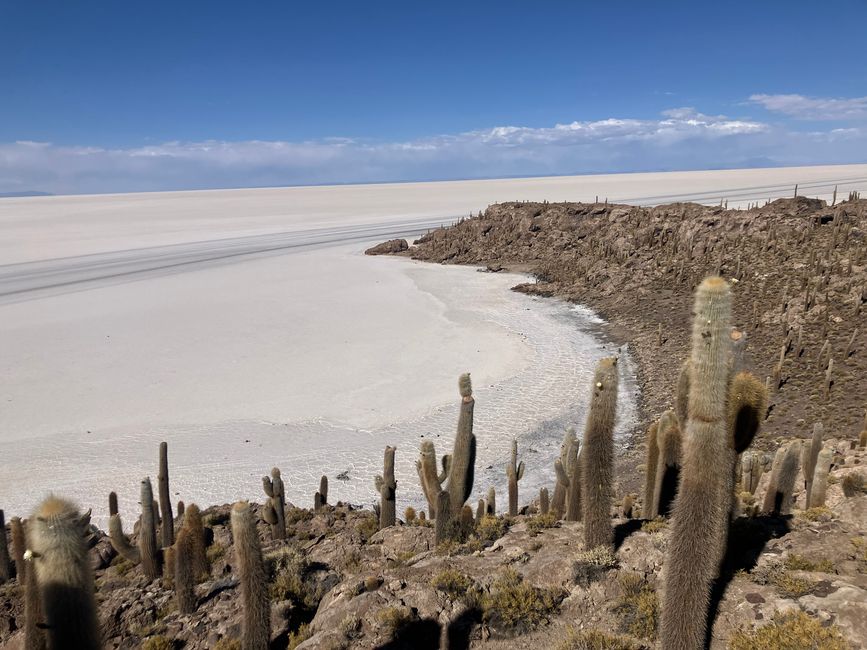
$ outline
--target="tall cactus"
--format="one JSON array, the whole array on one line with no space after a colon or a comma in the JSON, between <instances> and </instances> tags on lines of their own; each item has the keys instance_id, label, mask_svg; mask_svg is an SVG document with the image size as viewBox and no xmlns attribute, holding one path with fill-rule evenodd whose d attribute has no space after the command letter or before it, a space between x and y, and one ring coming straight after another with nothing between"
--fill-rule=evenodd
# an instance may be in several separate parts
<instances>
[{"instance_id":1,"label":"tall cactus","mask_svg":"<svg viewBox=\"0 0 867 650\"><path fill-rule=\"evenodd\" d=\"M448 476L451 457L447 455L442 456L442 472L438 473L435 448L433 442L426 440L421 443L420 456L416 462L416 466L422 489L428 504L428 508L431 518L436 518L436 505L439 493L442 489L442 485Z\"/></svg>"},{"instance_id":2,"label":"tall cactus","mask_svg":"<svg viewBox=\"0 0 867 650\"><path fill-rule=\"evenodd\" d=\"M141 502L142 510L138 542L140 560L143 572L148 579L152 580L161 576L161 557L157 541L156 518L151 481L146 477L141 483Z\"/></svg>"},{"instance_id":3,"label":"tall cactus","mask_svg":"<svg viewBox=\"0 0 867 650\"><path fill-rule=\"evenodd\" d=\"M689 397L690 391L691 363L688 358L682 366L679 376L676 390L675 401L675 410L681 431L686 431L687 424L689 417Z\"/></svg>"},{"instance_id":4,"label":"tall cactus","mask_svg":"<svg viewBox=\"0 0 867 650\"><path fill-rule=\"evenodd\" d=\"M452 518L457 517L472 492L474 479L474 469L476 453L476 439L473 433L473 426L474 400L472 393L472 386L469 373L465 373L459 377L459 391L462 399L453 452L451 458L448 484L447 488L449 492L451 513Z\"/></svg>"},{"instance_id":5,"label":"tall cactus","mask_svg":"<svg viewBox=\"0 0 867 650\"><path fill-rule=\"evenodd\" d=\"M173 549L174 561L173 573L175 594L179 614L190 614L196 610L195 579L193 562L194 558L194 544L189 527L183 527L180 532L176 544ZM165 571L168 572L168 566Z\"/></svg>"},{"instance_id":6,"label":"tall cactus","mask_svg":"<svg viewBox=\"0 0 867 650\"><path fill-rule=\"evenodd\" d=\"M551 508L556 519L561 519L565 512L566 499L569 483L568 470L570 459L572 456L572 447L578 445L574 429L570 427L565 430L563 441L561 445L559 458L555 459L554 465L556 474L556 480L554 492L551 504Z\"/></svg>"},{"instance_id":7,"label":"tall cactus","mask_svg":"<svg viewBox=\"0 0 867 650\"><path fill-rule=\"evenodd\" d=\"M656 482L656 473L659 453L658 438L658 422L653 422L648 428L646 437L647 443L647 450L645 466L645 483L642 504L642 516L647 520L653 519L656 515L653 506L654 494Z\"/></svg>"},{"instance_id":8,"label":"tall cactus","mask_svg":"<svg viewBox=\"0 0 867 650\"><path fill-rule=\"evenodd\" d=\"M159 463L158 484L159 498L161 517L161 545L163 549L174 545L174 529L173 510L170 496L167 446L167 442L161 442L159 449Z\"/></svg>"},{"instance_id":9,"label":"tall cactus","mask_svg":"<svg viewBox=\"0 0 867 650\"><path fill-rule=\"evenodd\" d=\"M191 563L194 579L198 582L206 579L210 574L210 564L207 556L205 538L204 527L199 507L195 503L191 503L186 509L183 528L189 535L191 550Z\"/></svg>"},{"instance_id":10,"label":"tall cactus","mask_svg":"<svg viewBox=\"0 0 867 650\"><path fill-rule=\"evenodd\" d=\"M741 484L742 490L754 494L758 486L759 481L764 471L763 453L759 452L754 452L746 451L742 456L742 466Z\"/></svg>"},{"instance_id":11,"label":"tall cactus","mask_svg":"<svg viewBox=\"0 0 867 650\"><path fill-rule=\"evenodd\" d=\"M812 492L814 481L814 474L819 454L822 447L824 430L821 421L814 424L812 437L809 445L804 445L802 451L801 464L805 482L805 506L808 510L812 505Z\"/></svg>"},{"instance_id":12,"label":"tall cactus","mask_svg":"<svg viewBox=\"0 0 867 650\"><path fill-rule=\"evenodd\" d=\"M518 463L517 458L518 453L517 440L513 439L512 444L510 461L507 468L509 503L509 515L513 517L518 515L518 481L522 479L524 474L524 461Z\"/></svg>"},{"instance_id":13,"label":"tall cactus","mask_svg":"<svg viewBox=\"0 0 867 650\"><path fill-rule=\"evenodd\" d=\"M26 584L26 578L27 564L24 559L24 554L26 551L26 540L23 523L19 517L13 517L10 521L10 528L12 547L12 555L15 566L16 578L20 586Z\"/></svg>"},{"instance_id":14,"label":"tall cactus","mask_svg":"<svg viewBox=\"0 0 867 650\"><path fill-rule=\"evenodd\" d=\"M793 502L793 494L800 463L801 440L794 440L785 447L781 447L775 456L773 468L763 504L763 511L775 515L787 515L791 513Z\"/></svg>"},{"instance_id":15,"label":"tall cactus","mask_svg":"<svg viewBox=\"0 0 867 650\"><path fill-rule=\"evenodd\" d=\"M271 469L271 476L262 476L263 490L268 498L263 509L263 518L271 526L272 540L285 539L286 535L285 510L285 495L284 486L279 468L275 467Z\"/></svg>"},{"instance_id":16,"label":"tall cactus","mask_svg":"<svg viewBox=\"0 0 867 650\"><path fill-rule=\"evenodd\" d=\"M813 475L814 481L812 488L811 503L811 507L817 507L825 505L826 493L828 476L832 462L833 454L831 450L827 448L823 448L819 453Z\"/></svg>"},{"instance_id":17,"label":"tall cactus","mask_svg":"<svg viewBox=\"0 0 867 650\"><path fill-rule=\"evenodd\" d=\"M35 560L32 551L28 549L24 557L27 564L25 579L24 604L25 624L24 628L25 636L24 650L43 650L47 649L47 643L40 591L35 568ZM25 535L29 532L32 525L32 520L28 520L24 525ZM24 546L28 545L26 540Z\"/></svg>"},{"instance_id":18,"label":"tall cactus","mask_svg":"<svg viewBox=\"0 0 867 650\"><path fill-rule=\"evenodd\" d=\"M496 506L496 493L495 489L492 485L487 491L486 506L486 514L492 516L496 516L497 509Z\"/></svg>"},{"instance_id":19,"label":"tall cactus","mask_svg":"<svg viewBox=\"0 0 867 650\"><path fill-rule=\"evenodd\" d=\"M434 522L435 530L435 543L439 545L448 540L450 535L451 509L449 491L443 490L438 495L436 508L438 513Z\"/></svg>"},{"instance_id":20,"label":"tall cactus","mask_svg":"<svg viewBox=\"0 0 867 650\"><path fill-rule=\"evenodd\" d=\"M7 543L6 526L4 511L0 508L0 585L12 578L13 574L13 564L9 552Z\"/></svg>"},{"instance_id":21,"label":"tall cactus","mask_svg":"<svg viewBox=\"0 0 867 650\"><path fill-rule=\"evenodd\" d=\"M384 455L384 467L382 475L376 475L374 483L375 487L380 496L380 502L379 525L380 529L394 526L396 522L396 483L394 471L394 463L395 447L387 446Z\"/></svg>"},{"instance_id":22,"label":"tall cactus","mask_svg":"<svg viewBox=\"0 0 867 650\"><path fill-rule=\"evenodd\" d=\"M50 496L39 507L31 519L28 533L30 550L50 649L73 648L84 650L102 648L96 609L94 579L85 538L89 533L90 511L82 515L72 503Z\"/></svg>"},{"instance_id":23,"label":"tall cactus","mask_svg":"<svg viewBox=\"0 0 867 650\"><path fill-rule=\"evenodd\" d=\"M570 455L567 461L566 471L568 483L566 483L566 504L565 521L580 521L582 518L582 492L581 469L581 451L579 451L580 445L576 439L570 448Z\"/></svg>"},{"instance_id":24,"label":"tall cactus","mask_svg":"<svg viewBox=\"0 0 867 650\"><path fill-rule=\"evenodd\" d=\"M539 504L540 514L547 515L549 511L549 493L547 488L544 487L540 489L539 501L540 505Z\"/></svg>"},{"instance_id":25,"label":"tall cactus","mask_svg":"<svg viewBox=\"0 0 867 650\"><path fill-rule=\"evenodd\" d=\"M231 525L243 606L242 639L241 650L265 650L269 647L271 630L270 613L270 606L268 594L268 578L263 559L261 547L252 510L247 502L238 502L233 507L231 513Z\"/></svg>"},{"instance_id":26,"label":"tall cactus","mask_svg":"<svg viewBox=\"0 0 867 650\"><path fill-rule=\"evenodd\" d=\"M322 507L328 504L328 479L326 475L322 475L320 479L319 489L314 497L314 509L318 510Z\"/></svg>"},{"instance_id":27,"label":"tall cactus","mask_svg":"<svg viewBox=\"0 0 867 650\"><path fill-rule=\"evenodd\" d=\"M616 358L608 357L600 360L597 365L593 381L593 388L580 459L582 503L585 547L589 549L599 546L614 547L614 532L611 521L611 512L614 452L613 435L615 421L619 378Z\"/></svg>"},{"instance_id":28,"label":"tall cactus","mask_svg":"<svg viewBox=\"0 0 867 650\"><path fill-rule=\"evenodd\" d=\"M679 487L673 508L672 529L666 561L666 577L660 636L661 646L669 650L693 650L703 647L711 584L716 576L724 550L730 508L735 455L733 445L727 437L727 404L730 374L730 339L731 299L728 284L718 276L702 281L696 292L689 377L689 390L686 432Z\"/></svg>"},{"instance_id":29,"label":"tall cactus","mask_svg":"<svg viewBox=\"0 0 867 650\"><path fill-rule=\"evenodd\" d=\"M681 465L682 445L682 437L677 418L673 410L668 410L660 417L657 433L659 444L658 462L655 477L654 493L651 508L652 515L667 517L670 513L677 489Z\"/></svg>"}]
</instances>

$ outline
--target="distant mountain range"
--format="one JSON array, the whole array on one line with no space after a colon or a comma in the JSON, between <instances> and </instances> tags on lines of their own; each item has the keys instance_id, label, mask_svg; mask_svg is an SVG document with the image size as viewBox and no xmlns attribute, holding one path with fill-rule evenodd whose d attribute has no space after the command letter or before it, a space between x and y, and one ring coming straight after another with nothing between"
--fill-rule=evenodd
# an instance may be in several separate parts
<instances>
[{"instance_id":1,"label":"distant mountain range","mask_svg":"<svg viewBox=\"0 0 867 650\"><path fill-rule=\"evenodd\" d=\"M49 196L53 196L53 194L49 192L35 191L20 191L18 192L0 192L0 198L26 197Z\"/></svg>"}]
</instances>

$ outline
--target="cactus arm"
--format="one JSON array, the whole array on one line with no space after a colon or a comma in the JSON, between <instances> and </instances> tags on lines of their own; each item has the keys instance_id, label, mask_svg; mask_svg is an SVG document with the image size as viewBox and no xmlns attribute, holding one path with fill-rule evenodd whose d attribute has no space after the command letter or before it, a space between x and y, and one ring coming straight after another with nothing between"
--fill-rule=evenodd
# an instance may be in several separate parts
<instances>
[{"instance_id":1,"label":"cactus arm","mask_svg":"<svg viewBox=\"0 0 867 650\"><path fill-rule=\"evenodd\" d=\"M517 475L517 480L521 480L522 479L524 474L525 466L523 461L521 461L518 466Z\"/></svg>"},{"instance_id":2,"label":"cactus arm","mask_svg":"<svg viewBox=\"0 0 867 650\"><path fill-rule=\"evenodd\" d=\"M560 459L556 459L554 464L556 473L557 479L563 486L568 487L569 485L569 478L566 472Z\"/></svg>"}]
</instances>

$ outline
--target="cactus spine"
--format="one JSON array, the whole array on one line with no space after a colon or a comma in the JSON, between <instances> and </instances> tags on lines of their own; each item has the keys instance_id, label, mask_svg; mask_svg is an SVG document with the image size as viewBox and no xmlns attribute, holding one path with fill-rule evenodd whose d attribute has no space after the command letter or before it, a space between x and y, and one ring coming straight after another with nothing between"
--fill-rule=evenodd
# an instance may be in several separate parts
<instances>
[{"instance_id":1,"label":"cactus spine","mask_svg":"<svg viewBox=\"0 0 867 650\"><path fill-rule=\"evenodd\" d=\"M276 540L281 539L285 539L286 535L285 514L285 497L284 486L279 468L275 467L271 469L271 477L263 476L262 480L264 492L268 498L263 509L263 518L271 526L272 539Z\"/></svg>"},{"instance_id":2,"label":"cactus spine","mask_svg":"<svg viewBox=\"0 0 867 650\"><path fill-rule=\"evenodd\" d=\"M177 606L180 614L190 614L196 610L196 600L194 588L195 581L194 570L194 544L189 527L183 527L180 532L176 544L173 548L171 554L166 553L166 564L169 565L169 555L174 555L173 577ZM169 569L167 565L166 574Z\"/></svg>"},{"instance_id":3,"label":"cactus spine","mask_svg":"<svg viewBox=\"0 0 867 650\"><path fill-rule=\"evenodd\" d=\"M581 483L585 548L590 549L599 546L614 547L614 534L610 515L612 496L613 464L613 432L615 421L619 378L616 357L602 358L597 365L593 382L593 388L581 455Z\"/></svg>"},{"instance_id":4,"label":"cactus spine","mask_svg":"<svg viewBox=\"0 0 867 650\"><path fill-rule=\"evenodd\" d=\"M657 437L659 444L659 449L657 469L655 473L655 481L653 499L651 503L652 517L661 516L665 517L669 516L676 492L680 472L682 448L681 434L677 416L670 410L663 413L658 424Z\"/></svg>"},{"instance_id":5,"label":"cactus spine","mask_svg":"<svg viewBox=\"0 0 867 650\"><path fill-rule=\"evenodd\" d=\"M812 505L812 491L814 480L814 474L819 454L822 447L823 437L823 426L821 422L814 423L812 438L810 444L803 446L801 462L805 483L806 498L805 506L808 510Z\"/></svg>"},{"instance_id":6,"label":"cactus spine","mask_svg":"<svg viewBox=\"0 0 867 650\"><path fill-rule=\"evenodd\" d=\"M28 565L25 576L25 650L45 650L47 646L41 601L35 567L35 558L29 549L24 557ZM30 522L26 523L25 534L30 528Z\"/></svg>"},{"instance_id":7,"label":"cactus spine","mask_svg":"<svg viewBox=\"0 0 867 650\"><path fill-rule=\"evenodd\" d=\"M574 429L570 427L565 431L563 443L561 443L560 456L555 461L554 465L557 478L551 505L555 518L559 520L563 517L565 510L566 499L569 483L569 479L567 470L572 453L572 446L577 445L577 442Z\"/></svg>"},{"instance_id":8,"label":"cactus spine","mask_svg":"<svg viewBox=\"0 0 867 650\"><path fill-rule=\"evenodd\" d=\"M731 298L728 284L718 276L702 281L696 292L692 338L692 351L689 367L689 391L686 432L679 486L673 509L672 532L666 559L667 566L660 635L661 647L672 650L694 650L704 645L710 589L723 555L730 509L735 458L734 449L727 436L727 401L729 385L731 340L730 336Z\"/></svg>"},{"instance_id":9,"label":"cactus spine","mask_svg":"<svg viewBox=\"0 0 867 650\"><path fill-rule=\"evenodd\" d=\"M420 456L416 462L416 466L431 518L436 518L436 505L439 493L442 489L442 485L449 473L450 456L445 454L442 458L442 473L437 472L436 452L433 442L427 440L421 443Z\"/></svg>"},{"instance_id":10,"label":"cactus spine","mask_svg":"<svg viewBox=\"0 0 867 650\"><path fill-rule=\"evenodd\" d=\"M518 512L518 481L523 478L525 466L523 460L518 464L517 457L518 453L517 440L513 440L512 444L510 461L507 468L509 503L509 515L515 517Z\"/></svg>"},{"instance_id":11,"label":"cactus spine","mask_svg":"<svg viewBox=\"0 0 867 650\"><path fill-rule=\"evenodd\" d=\"M459 513L472 492L474 479L474 468L476 453L476 439L473 433L473 423L474 401L470 376L468 372L459 377L459 391L462 399L453 452L451 458L448 486L450 500L451 516L456 517Z\"/></svg>"},{"instance_id":12,"label":"cactus spine","mask_svg":"<svg viewBox=\"0 0 867 650\"><path fill-rule=\"evenodd\" d=\"M243 605L242 642L242 650L265 650L269 647L271 627L267 577L254 517L250 505L245 502L238 502L233 507L231 513L231 524Z\"/></svg>"},{"instance_id":13,"label":"cactus spine","mask_svg":"<svg viewBox=\"0 0 867 650\"><path fill-rule=\"evenodd\" d=\"M206 551L204 528L200 511L197 505L193 503L186 508L183 530L187 532L190 540L191 550L191 563L194 580L199 581L205 580L210 574L210 566Z\"/></svg>"},{"instance_id":14,"label":"cactus spine","mask_svg":"<svg viewBox=\"0 0 867 650\"><path fill-rule=\"evenodd\" d=\"M161 442L159 449L159 462L158 485L161 520L161 543L163 549L174 545L174 529L173 510L170 497L167 446L167 442Z\"/></svg>"},{"instance_id":15,"label":"cactus spine","mask_svg":"<svg viewBox=\"0 0 867 650\"><path fill-rule=\"evenodd\" d=\"M4 511L0 508L0 585L12 578L12 574L13 564L8 550L5 519Z\"/></svg>"},{"instance_id":16,"label":"cactus spine","mask_svg":"<svg viewBox=\"0 0 867 650\"><path fill-rule=\"evenodd\" d=\"M156 518L151 482L149 478L145 478L141 484L141 502L142 510L138 542L140 560L143 572L148 579L152 580L158 578L161 574L161 560L157 541Z\"/></svg>"},{"instance_id":17,"label":"cactus spine","mask_svg":"<svg viewBox=\"0 0 867 650\"><path fill-rule=\"evenodd\" d=\"M72 503L50 496L40 506L31 521L28 532L34 570L48 637L48 647L52 649L69 648L96 650L102 646L97 619L94 591L94 579L85 538L89 532L90 512L81 515Z\"/></svg>"},{"instance_id":18,"label":"cactus spine","mask_svg":"<svg viewBox=\"0 0 867 650\"><path fill-rule=\"evenodd\" d=\"M380 529L396 525L396 502L395 497L396 487L396 483L394 471L394 463L395 447L387 446L384 455L384 466L383 475L377 475L374 482L376 490L380 493L380 502L379 525Z\"/></svg>"},{"instance_id":19,"label":"cactus spine","mask_svg":"<svg viewBox=\"0 0 867 650\"><path fill-rule=\"evenodd\" d=\"M833 455L831 450L827 448L823 448L818 455L813 477L813 482L811 498L811 507L816 507L823 506L825 502L828 476L832 462Z\"/></svg>"},{"instance_id":20,"label":"cactus spine","mask_svg":"<svg viewBox=\"0 0 867 650\"><path fill-rule=\"evenodd\" d=\"M642 514L645 519L653 519L656 515L653 505L659 449L658 442L658 422L654 422L648 427L646 439L647 439L647 453L645 467L645 481L644 494L642 502Z\"/></svg>"},{"instance_id":21,"label":"cactus spine","mask_svg":"<svg viewBox=\"0 0 867 650\"><path fill-rule=\"evenodd\" d=\"M544 488L540 488L540 494L539 498L540 506L540 513L544 515L548 514L549 510L549 496L548 489L543 487Z\"/></svg>"}]
</instances>

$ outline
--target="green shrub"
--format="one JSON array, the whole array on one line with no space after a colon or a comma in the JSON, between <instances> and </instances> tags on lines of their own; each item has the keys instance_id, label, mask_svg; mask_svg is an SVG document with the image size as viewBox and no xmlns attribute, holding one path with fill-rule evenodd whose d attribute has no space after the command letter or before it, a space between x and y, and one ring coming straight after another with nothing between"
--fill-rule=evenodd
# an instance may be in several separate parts
<instances>
[{"instance_id":1,"label":"green shrub","mask_svg":"<svg viewBox=\"0 0 867 650\"><path fill-rule=\"evenodd\" d=\"M809 580L795 576L785 570L781 570L771 576L770 581L777 589L780 594L787 598L796 599L810 593L815 586L815 583Z\"/></svg>"},{"instance_id":2,"label":"green shrub","mask_svg":"<svg viewBox=\"0 0 867 650\"><path fill-rule=\"evenodd\" d=\"M213 647L213 650L242 650L241 640L237 639L232 638L232 639L224 637L216 642Z\"/></svg>"},{"instance_id":3,"label":"green shrub","mask_svg":"<svg viewBox=\"0 0 867 650\"><path fill-rule=\"evenodd\" d=\"M734 633L729 641L729 650L850 650L851 646L845 639L836 625L825 626L818 620L802 612L793 614L777 615L771 623L754 630L740 630Z\"/></svg>"}]
</instances>

